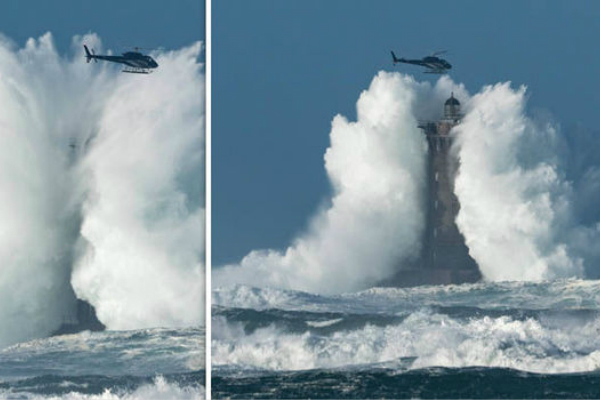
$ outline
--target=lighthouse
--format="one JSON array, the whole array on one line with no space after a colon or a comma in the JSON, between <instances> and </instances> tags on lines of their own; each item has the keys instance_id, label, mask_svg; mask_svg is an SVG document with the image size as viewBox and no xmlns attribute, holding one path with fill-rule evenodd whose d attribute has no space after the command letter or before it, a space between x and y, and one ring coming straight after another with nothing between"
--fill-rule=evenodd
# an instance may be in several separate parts
<instances>
[{"instance_id":1,"label":"lighthouse","mask_svg":"<svg viewBox=\"0 0 600 400\"><path fill-rule=\"evenodd\" d=\"M451 129L459 124L462 118L460 103L451 92L450 98L445 101L443 117L437 121L420 121L419 126L426 138L428 146L427 175L426 222L420 259L411 266L402 265L390 283L394 286L413 286L429 284L453 284L475 282L481 279L481 274L476 263L469 254L468 249L455 221L460 208L459 202L454 192L454 183L460 160L450 151L456 135Z\"/></svg>"}]
</instances>

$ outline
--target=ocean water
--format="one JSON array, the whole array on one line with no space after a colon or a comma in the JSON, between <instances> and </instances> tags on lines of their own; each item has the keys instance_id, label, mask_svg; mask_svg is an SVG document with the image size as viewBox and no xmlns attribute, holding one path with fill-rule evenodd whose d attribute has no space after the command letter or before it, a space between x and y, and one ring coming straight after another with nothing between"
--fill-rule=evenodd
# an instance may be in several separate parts
<instances>
[{"instance_id":1,"label":"ocean water","mask_svg":"<svg viewBox=\"0 0 600 400\"><path fill-rule=\"evenodd\" d=\"M204 399L205 370L204 359L204 341L205 333L203 328L186 328L182 329L151 329L124 331L85 332L39 339L14 345L0 350L0 399L131 399L166 399Z\"/></svg>"},{"instance_id":2,"label":"ocean water","mask_svg":"<svg viewBox=\"0 0 600 400\"><path fill-rule=\"evenodd\" d=\"M213 292L212 335L212 398L596 398L600 397L600 281L580 280L561 280L548 282L509 282L399 288L374 288L360 292L329 296L289 290L261 288L240 285L217 288Z\"/></svg>"}]
</instances>

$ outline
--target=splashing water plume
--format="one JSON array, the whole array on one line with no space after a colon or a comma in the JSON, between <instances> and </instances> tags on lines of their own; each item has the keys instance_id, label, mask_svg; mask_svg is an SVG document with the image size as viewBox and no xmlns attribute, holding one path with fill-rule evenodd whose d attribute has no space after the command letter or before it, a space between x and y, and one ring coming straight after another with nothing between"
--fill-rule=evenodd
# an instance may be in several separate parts
<instances>
[{"instance_id":1,"label":"splashing water plume","mask_svg":"<svg viewBox=\"0 0 600 400\"><path fill-rule=\"evenodd\" d=\"M568 233L572 223L570 217L574 193L562 170L556 147L560 133L555 125L538 123L525 115L525 87L513 91L507 83L484 88L470 100L470 111L457 128L460 140L458 144L461 164L456 181L456 190L461 206L457 221L472 255L477 261L485 277L490 280L537 280L579 276L583 275L583 260L573 250L569 243Z\"/></svg>"},{"instance_id":2,"label":"splashing water plume","mask_svg":"<svg viewBox=\"0 0 600 400\"><path fill-rule=\"evenodd\" d=\"M0 216L3 222L0 233L0 346L50 334L64 321L74 318L76 297L86 300L96 307L100 320L111 329L133 328L153 325L173 326L202 323L203 239L202 173L203 169L203 74L197 61L201 48L200 42L176 52L155 54L162 68L150 76L132 76L120 73L113 65L85 65L82 44L101 50L100 38L92 34L72 39L73 59L60 57L49 33L37 39L29 39L22 50L5 38L0 39L0 136L3 154L0 158Z\"/></svg>"},{"instance_id":3,"label":"splashing water plume","mask_svg":"<svg viewBox=\"0 0 600 400\"><path fill-rule=\"evenodd\" d=\"M592 200L600 194L598 167L590 158L574 163L575 151L584 135L566 137L556 123L526 115L525 87L514 91L507 82L487 87L471 97L462 85L442 76L434 86L401 74L380 72L373 80L369 89L362 93L357 105L357 122L348 122L343 116L336 116L332 122L331 144L325 155L325 167L334 190L330 206L314 218L307 233L299 236L285 251L268 250L252 251L237 265L229 265L215 271L215 282L219 285L238 283L260 286L271 286L324 293L338 293L368 288L388 279L398 270L417 264L425 221L425 165L427 149L423 134L417 128L419 119L440 119L443 101L453 92L462 102L466 111L463 121L453 131L458 137L452 150L460 161L454 189L461 207L456 221L472 256L478 264L485 280L539 280L597 275L600 256L594 245L599 237L598 213L589 212Z\"/></svg>"},{"instance_id":4,"label":"splashing water plume","mask_svg":"<svg viewBox=\"0 0 600 400\"><path fill-rule=\"evenodd\" d=\"M357 105L358 122L350 122L342 116L336 116L332 122L331 145L325 155L325 167L334 190L330 207L314 217L308 232L283 252L272 250L252 252L242 260L240 266L228 266L215 272L215 281L219 284L230 282L241 282L327 292L357 289L367 283L373 284L391 273L395 261L413 259L419 252L418 237L423 228L423 212L420 206L422 196L425 169L424 156L426 151L425 142L417 127L417 123L413 115L419 85L411 78L382 72L373 81L369 89L362 93Z\"/></svg>"}]
</instances>

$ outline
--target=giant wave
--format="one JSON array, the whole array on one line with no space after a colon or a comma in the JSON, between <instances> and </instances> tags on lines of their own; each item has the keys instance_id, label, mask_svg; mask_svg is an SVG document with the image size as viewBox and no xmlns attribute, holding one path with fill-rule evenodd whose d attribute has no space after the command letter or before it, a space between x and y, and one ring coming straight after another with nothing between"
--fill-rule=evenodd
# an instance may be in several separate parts
<instances>
[{"instance_id":1,"label":"giant wave","mask_svg":"<svg viewBox=\"0 0 600 400\"><path fill-rule=\"evenodd\" d=\"M399 270L413 267L419 254L425 221L424 207L426 146L424 136L417 128L419 120L439 119L444 100L452 91L464 106L465 115L461 124L454 128L458 138L453 149L460 161L455 188L461 206L456 222L486 281L539 281L551 279L598 277L600 254L595 244L600 237L600 217L592 205L600 194L599 163L589 152L576 152L582 147L598 148L600 142L588 132L564 132L557 122L527 110L526 87L512 88L509 82L486 86L472 96L463 86L444 76L433 85L399 73L380 72L373 79L369 88L362 93L357 103L357 121L351 122L339 115L333 118L330 145L325 154L325 168L333 188L330 206L314 216L307 233L301 235L285 250L253 250L237 264L224 266L215 270L215 285L243 284L278 287L320 293L339 293L365 289L383 283Z\"/></svg>"},{"instance_id":2,"label":"giant wave","mask_svg":"<svg viewBox=\"0 0 600 400\"><path fill-rule=\"evenodd\" d=\"M161 67L149 76L122 75L115 66L101 64L85 65L82 43L102 51L101 40L94 34L74 37L70 57L60 56L49 33L37 39L29 39L22 49L5 37L0 38L0 185L0 217L3 221L0 232L0 347L49 334L75 315L77 298L89 301L96 309L100 320L110 329L129 329L153 326L187 326L203 324L203 166L204 76L198 60L202 47L199 42L180 50L153 54Z\"/></svg>"},{"instance_id":3,"label":"giant wave","mask_svg":"<svg viewBox=\"0 0 600 400\"><path fill-rule=\"evenodd\" d=\"M398 73L379 72L357 101L357 121L338 116L333 119L330 145L325 154L325 168L334 190L328 207L316 214L307 233L298 236L286 250L253 250L237 264L224 266L213 271L213 395L236 398L381 397L497 397L505 394L508 381L523 386L510 391L509 397L588 397L596 392L587 386L599 382L600 356L600 283L594 279L600 275L598 247L600 216L594 203L600 194L599 164L591 149L598 149L600 143L590 131L565 132L557 122L528 110L526 87L513 88L509 82L486 86L472 95L461 85L444 76L432 85ZM416 129L419 120L436 120L450 91L460 100L466 115L454 131L457 137L452 150L460 161L454 189L461 205L456 223L484 279L474 284L396 288L379 287L400 270L415 268L425 222L425 163L427 152L423 134Z\"/></svg>"}]
</instances>

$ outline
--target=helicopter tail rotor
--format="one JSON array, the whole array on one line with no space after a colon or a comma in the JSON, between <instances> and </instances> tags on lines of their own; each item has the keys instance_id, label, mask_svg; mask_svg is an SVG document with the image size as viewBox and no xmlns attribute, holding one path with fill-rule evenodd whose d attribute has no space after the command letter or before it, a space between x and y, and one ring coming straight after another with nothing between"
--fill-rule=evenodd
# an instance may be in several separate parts
<instances>
[{"instance_id":1,"label":"helicopter tail rotor","mask_svg":"<svg viewBox=\"0 0 600 400\"><path fill-rule=\"evenodd\" d=\"M90 53L90 50L85 44L84 46L86 61L88 64L93 58L94 62L98 62L97 61L93 48Z\"/></svg>"}]
</instances>

